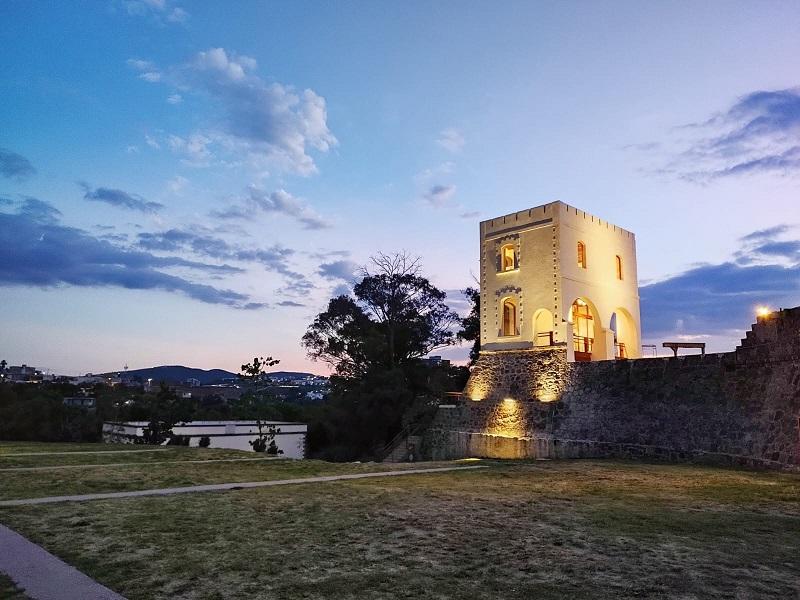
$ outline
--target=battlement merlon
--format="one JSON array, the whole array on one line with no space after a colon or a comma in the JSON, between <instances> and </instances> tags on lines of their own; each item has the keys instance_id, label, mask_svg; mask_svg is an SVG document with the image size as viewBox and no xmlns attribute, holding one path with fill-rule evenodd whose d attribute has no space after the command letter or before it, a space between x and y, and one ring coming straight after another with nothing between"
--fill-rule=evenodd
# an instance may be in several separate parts
<instances>
[{"instance_id":1,"label":"battlement merlon","mask_svg":"<svg viewBox=\"0 0 800 600\"><path fill-rule=\"evenodd\" d=\"M570 218L587 220L601 227L603 226L620 235L635 239L634 233L607 221L597 216L560 201L555 201L524 210L515 212L485 220L480 222L481 237L501 235L510 227L530 225L538 226L542 225L541 221L551 218L565 220Z\"/></svg>"}]
</instances>

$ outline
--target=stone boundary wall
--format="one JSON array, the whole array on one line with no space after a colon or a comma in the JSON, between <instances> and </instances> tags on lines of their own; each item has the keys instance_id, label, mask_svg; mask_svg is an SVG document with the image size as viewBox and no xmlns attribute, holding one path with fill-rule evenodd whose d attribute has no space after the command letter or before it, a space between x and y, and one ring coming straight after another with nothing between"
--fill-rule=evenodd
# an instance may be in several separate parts
<instances>
[{"instance_id":1,"label":"stone boundary wall","mask_svg":"<svg viewBox=\"0 0 800 600\"><path fill-rule=\"evenodd\" d=\"M567 363L565 348L524 350L482 353L465 390L465 399L452 408L440 408L422 443L422 455L432 459L464 458L469 456L507 458L640 457L659 460L684 461L800 470L800 309L793 309L770 322L760 320L739 349L731 353L584 363Z\"/></svg>"}]
</instances>

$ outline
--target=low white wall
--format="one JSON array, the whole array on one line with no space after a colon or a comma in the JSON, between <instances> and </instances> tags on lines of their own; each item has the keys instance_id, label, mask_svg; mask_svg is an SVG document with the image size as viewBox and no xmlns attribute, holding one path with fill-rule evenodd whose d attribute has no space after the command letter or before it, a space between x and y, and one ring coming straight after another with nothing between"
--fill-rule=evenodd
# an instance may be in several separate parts
<instances>
[{"instance_id":1,"label":"low white wall","mask_svg":"<svg viewBox=\"0 0 800 600\"><path fill-rule=\"evenodd\" d=\"M197 447L201 437L209 436L210 448L219 448L252 451L250 442L258 438L258 428L255 421L195 421L173 427L173 434L190 437L190 446ZM305 439L308 425L302 423L280 422L264 422L263 430L266 431L268 426L274 425L280 431L274 436L278 449L283 451L282 457L300 459L305 458ZM142 437L146 421L118 423L107 422L103 424L103 438L104 442L132 443L134 437Z\"/></svg>"}]
</instances>

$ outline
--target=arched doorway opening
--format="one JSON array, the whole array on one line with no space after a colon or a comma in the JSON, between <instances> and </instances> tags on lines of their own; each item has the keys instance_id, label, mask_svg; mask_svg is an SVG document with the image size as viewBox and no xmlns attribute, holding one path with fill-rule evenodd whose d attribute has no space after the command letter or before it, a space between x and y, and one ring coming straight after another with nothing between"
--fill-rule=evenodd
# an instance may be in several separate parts
<instances>
[{"instance_id":1,"label":"arched doorway opening","mask_svg":"<svg viewBox=\"0 0 800 600\"><path fill-rule=\"evenodd\" d=\"M613 332L614 338L614 357L617 359L625 359L638 356L638 344L637 333L633 318L625 309L617 308L612 315L609 328Z\"/></svg>"},{"instance_id":2,"label":"arched doorway opening","mask_svg":"<svg viewBox=\"0 0 800 600\"><path fill-rule=\"evenodd\" d=\"M534 346L550 346L554 345L554 325L553 314L547 309L539 309L534 316Z\"/></svg>"},{"instance_id":3,"label":"arched doorway opening","mask_svg":"<svg viewBox=\"0 0 800 600\"><path fill-rule=\"evenodd\" d=\"M512 298L508 297L501 300L502 314L502 325L501 334L503 337L514 336L518 335L517 324L517 306L516 301Z\"/></svg>"},{"instance_id":4,"label":"arched doorway opening","mask_svg":"<svg viewBox=\"0 0 800 600\"><path fill-rule=\"evenodd\" d=\"M595 342L595 321L592 310L588 302L582 298L578 298L573 303L571 309L571 317L573 332L573 346L575 362L587 361L591 361Z\"/></svg>"}]
</instances>

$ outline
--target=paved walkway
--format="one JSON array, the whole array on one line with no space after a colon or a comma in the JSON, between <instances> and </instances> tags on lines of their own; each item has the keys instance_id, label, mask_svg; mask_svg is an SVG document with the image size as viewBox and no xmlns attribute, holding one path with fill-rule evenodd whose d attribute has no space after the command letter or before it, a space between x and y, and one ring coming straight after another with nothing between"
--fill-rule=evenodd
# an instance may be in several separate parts
<instances>
[{"instance_id":1,"label":"paved walkway","mask_svg":"<svg viewBox=\"0 0 800 600\"><path fill-rule=\"evenodd\" d=\"M27 596L35 600L125 600L125 598L105 587L12 530L0 525L0 572L6 573Z\"/></svg>"},{"instance_id":2,"label":"paved walkway","mask_svg":"<svg viewBox=\"0 0 800 600\"><path fill-rule=\"evenodd\" d=\"M185 460L163 461L117 463L95 464L64 465L48 466L22 467L0 468L0 472L19 472L42 471L69 469L98 468L128 466L143 466L148 467L152 465L199 463L238 462L262 461L291 460L280 457L261 457L257 458L238 458L218 459L196 460Z\"/></svg>"},{"instance_id":3,"label":"paved walkway","mask_svg":"<svg viewBox=\"0 0 800 600\"><path fill-rule=\"evenodd\" d=\"M85 451L63 451L41 452L13 453L0 453L0 458L10 457L29 456L58 455L71 455L94 454L113 454L130 453L153 452L160 452L169 451L171 448L153 448L151 449L121 450Z\"/></svg>"},{"instance_id":4,"label":"paved walkway","mask_svg":"<svg viewBox=\"0 0 800 600\"><path fill-rule=\"evenodd\" d=\"M110 499L214 491L230 490L298 484L326 482L367 478L399 476L418 474L480 469L487 468L486 464L473 466L429 468L326 476L266 481L199 485L195 486L106 493L98 493L0 501L0 508L66 502Z\"/></svg>"}]
</instances>

